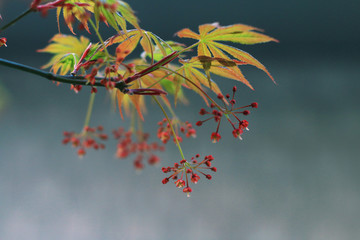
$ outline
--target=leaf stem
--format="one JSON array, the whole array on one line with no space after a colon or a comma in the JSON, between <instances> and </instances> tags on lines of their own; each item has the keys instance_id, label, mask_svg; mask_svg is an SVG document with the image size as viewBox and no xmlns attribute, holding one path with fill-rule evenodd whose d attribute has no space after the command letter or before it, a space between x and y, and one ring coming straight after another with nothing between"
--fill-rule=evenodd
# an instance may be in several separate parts
<instances>
[{"instance_id":1,"label":"leaf stem","mask_svg":"<svg viewBox=\"0 0 360 240\"><path fill-rule=\"evenodd\" d=\"M176 144L178 148L181 155L182 159L185 159L184 155L179 142L177 138L177 136L174 129L172 124L166 112L163 107L159 101L156 97L152 96L152 97L157 104L161 109L169 124L174 137L176 142Z\"/></svg>"},{"instance_id":2,"label":"leaf stem","mask_svg":"<svg viewBox=\"0 0 360 240\"><path fill-rule=\"evenodd\" d=\"M100 81L104 78L98 77L97 77L95 82L93 86L88 84L88 80L83 76L61 75L54 74L50 72L48 72L41 70L28 66L15 62L0 58L0 67L1 65L22 71L37 75L38 76L42 77L49 80L54 81L70 84L79 85L85 85L92 86L105 87ZM127 85L122 81L116 83L115 87L122 91L127 88Z\"/></svg>"},{"instance_id":3,"label":"leaf stem","mask_svg":"<svg viewBox=\"0 0 360 240\"><path fill-rule=\"evenodd\" d=\"M191 80L188 78L184 76L173 70L166 67L159 67L161 68L169 71L183 78L198 89L198 90L208 98L219 110L223 110L223 108L216 103L208 94L197 85Z\"/></svg>"},{"instance_id":4,"label":"leaf stem","mask_svg":"<svg viewBox=\"0 0 360 240\"><path fill-rule=\"evenodd\" d=\"M108 58L110 57L110 55L107 49L106 45L105 45L101 35L98 30L94 23L90 18L89 21L100 41L104 47L105 52Z\"/></svg>"},{"instance_id":5,"label":"leaf stem","mask_svg":"<svg viewBox=\"0 0 360 240\"><path fill-rule=\"evenodd\" d=\"M188 47L183 49L184 50L179 51L179 55L184 52L188 51L193 48L200 44L200 41L197 42L192 45Z\"/></svg>"},{"instance_id":6,"label":"leaf stem","mask_svg":"<svg viewBox=\"0 0 360 240\"><path fill-rule=\"evenodd\" d=\"M96 94L95 93L91 93L90 96L89 104L88 107L86 116L84 124L84 129L89 126L91 115Z\"/></svg>"},{"instance_id":7,"label":"leaf stem","mask_svg":"<svg viewBox=\"0 0 360 240\"><path fill-rule=\"evenodd\" d=\"M14 19L8 23L4 26L0 28L0 32L4 31L6 29L14 24L21 19L27 15L32 12L34 12L34 10L30 8L24 12Z\"/></svg>"}]
</instances>

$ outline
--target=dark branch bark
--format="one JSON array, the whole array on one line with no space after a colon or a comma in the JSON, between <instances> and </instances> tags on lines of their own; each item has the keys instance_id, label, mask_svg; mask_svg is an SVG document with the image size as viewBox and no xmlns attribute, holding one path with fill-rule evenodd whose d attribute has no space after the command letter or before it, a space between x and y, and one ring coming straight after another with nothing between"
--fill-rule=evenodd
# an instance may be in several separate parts
<instances>
[{"instance_id":1,"label":"dark branch bark","mask_svg":"<svg viewBox=\"0 0 360 240\"><path fill-rule=\"evenodd\" d=\"M48 72L31 67L4 59L0 58L0 65L1 65L22 71L34 74L46 79L59 82L76 85L82 85L91 86L106 87L99 82L104 78L97 77L94 85L92 85L88 84L88 80L83 76L61 75L59 75ZM122 81L120 82L116 82L115 87L119 89L119 90L123 92L127 87L127 85Z\"/></svg>"}]
</instances>

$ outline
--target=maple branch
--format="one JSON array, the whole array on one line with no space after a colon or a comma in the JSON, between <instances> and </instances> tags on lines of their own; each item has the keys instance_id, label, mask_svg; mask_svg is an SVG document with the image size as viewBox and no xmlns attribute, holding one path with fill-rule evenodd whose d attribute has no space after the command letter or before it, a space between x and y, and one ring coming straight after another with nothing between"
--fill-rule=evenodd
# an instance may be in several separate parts
<instances>
[{"instance_id":1,"label":"maple branch","mask_svg":"<svg viewBox=\"0 0 360 240\"><path fill-rule=\"evenodd\" d=\"M4 31L6 29L14 24L21 19L27 15L32 12L34 12L34 10L30 8L24 12L14 19L4 26L0 28L0 32Z\"/></svg>"},{"instance_id":2,"label":"maple branch","mask_svg":"<svg viewBox=\"0 0 360 240\"><path fill-rule=\"evenodd\" d=\"M105 87L100 81L104 78L101 77L95 77L96 81L95 81L94 85L92 85L88 84L88 80L83 76L61 75L55 74L41 70L28 66L15 62L0 58L0 65L1 65L22 71L34 74L52 81L55 81L69 84L80 85L92 86ZM122 92L129 86L122 81L120 82L116 82L115 87L119 89Z\"/></svg>"}]
</instances>

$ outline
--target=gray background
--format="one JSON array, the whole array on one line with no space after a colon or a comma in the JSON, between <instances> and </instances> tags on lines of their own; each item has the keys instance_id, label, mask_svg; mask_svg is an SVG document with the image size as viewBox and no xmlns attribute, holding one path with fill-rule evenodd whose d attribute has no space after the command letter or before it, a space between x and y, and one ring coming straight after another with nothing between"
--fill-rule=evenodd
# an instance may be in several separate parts
<instances>
[{"instance_id":1,"label":"gray background","mask_svg":"<svg viewBox=\"0 0 360 240\"><path fill-rule=\"evenodd\" d=\"M156 33L165 39L173 39L173 33L185 27L195 30L197 25L217 21L224 25L241 22L265 29L267 34L280 40L280 44L274 43L241 47L257 57L272 73L278 84L274 85L263 72L251 67L244 68L244 72L255 88L254 92L241 85L237 101L243 105L257 100L260 107L249 117L250 131L245 134L242 142L234 141L229 126L222 126L223 140L217 144L210 144L209 135L215 126L209 123L198 130L198 139L184 142L183 147L188 158L196 154L215 154L214 165L219 169L211 182L202 179L194 188L192 196L189 200L171 184L163 186L160 180L165 176L158 168L148 167L140 174L134 173L131 159L121 161L114 158L115 144L109 142L107 151L93 152L80 161L72 148L61 146L62 130L80 130L85 116L89 94L86 90L77 95L69 91L67 86L58 87L42 79L0 66L0 82L7 93L7 107L0 114L0 239L77 239L247 239L251 240L316 239L358 239L360 235L359 147L360 121L359 44L360 40L359 1L278 1L242 1L184 0L179 2L138 0L131 3L141 20L141 26ZM52 12L46 19L34 14L0 35L7 37L9 47L0 49L1 57L38 67L48 61L49 55L37 53L57 31L55 17ZM111 108L105 92L99 90L92 120L93 125L103 124L107 130L120 126L127 126ZM29 1L11 0L0 0L0 10L5 22L25 9ZM192 105L176 109L180 116L193 122L199 119L197 112L203 104L200 98L188 92ZM146 129L152 134L161 115L156 106L148 103L149 113L146 117ZM161 155L164 166L180 160L176 147L169 145L167 151ZM235 82L217 78L224 91L230 90ZM102 32L109 37L113 32L109 30ZM62 27L64 34L69 32Z\"/></svg>"}]
</instances>

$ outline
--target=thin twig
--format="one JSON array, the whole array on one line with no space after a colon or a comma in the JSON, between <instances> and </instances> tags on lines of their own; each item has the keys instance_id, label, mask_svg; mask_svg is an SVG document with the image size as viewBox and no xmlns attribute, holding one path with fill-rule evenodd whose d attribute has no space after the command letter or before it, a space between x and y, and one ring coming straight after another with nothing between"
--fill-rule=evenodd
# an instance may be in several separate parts
<instances>
[{"instance_id":1,"label":"thin twig","mask_svg":"<svg viewBox=\"0 0 360 240\"><path fill-rule=\"evenodd\" d=\"M105 87L100 81L104 78L98 77L94 78L96 79L94 85L90 85L88 80L83 76L61 75L55 74L41 70L28 66L15 62L0 58L0 65L6 66L11 68L30 73L34 74L52 81L55 81L69 84L80 85L96 86L101 87ZM119 90L123 92L127 87L127 85L122 81L118 82L116 82L115 87L119 89Z\"/></svg>"}]
</instances>

